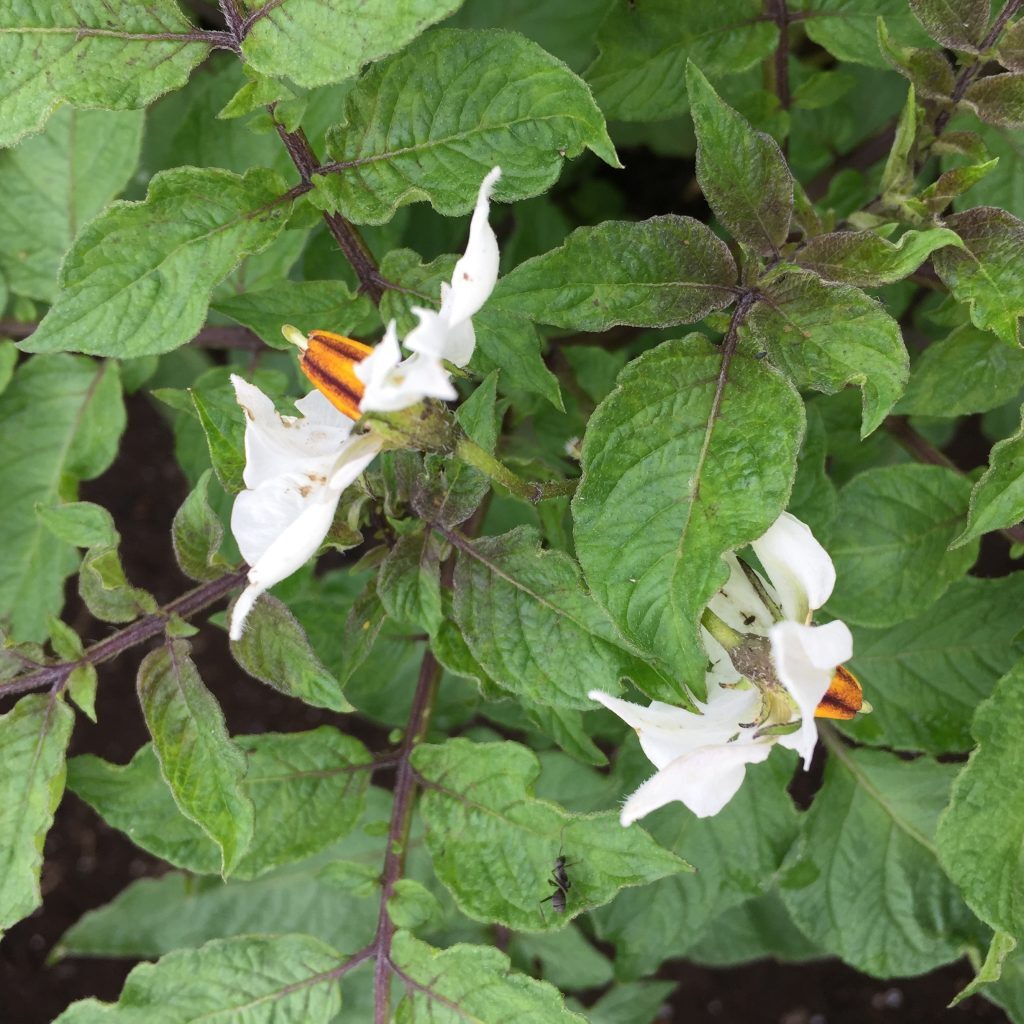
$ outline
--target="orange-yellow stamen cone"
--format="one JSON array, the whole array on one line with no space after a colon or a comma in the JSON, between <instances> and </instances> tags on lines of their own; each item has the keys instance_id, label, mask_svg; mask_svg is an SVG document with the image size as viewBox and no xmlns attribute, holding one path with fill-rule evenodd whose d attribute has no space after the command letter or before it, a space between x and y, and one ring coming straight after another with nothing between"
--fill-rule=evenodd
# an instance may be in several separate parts
<instances>
[{"instance_id":1,"label":"orange-yellow stamen cone","mask_svg":"<svg viewBox=\"0 0 1024 1024\"><path fill-rule=\"evenodd\" d=\"M849 720L855 717L864 707L863 692L857 678L843 666L838 666L828 690L815 711L815 717L819 718Z\"/></svg>"},{"instance_id":2,"label":"orange-yellow stamen cone","mask_svg":"<svg viewBox=\"0 0 1024 1024\"><path fill-rule=\"evenodd\" d=\"M299 345L302 350L299 367L315 387L341 412L352 419L358 419L362 415L359 405L365 390L364 385L355 372L355 365L370 355L373 349L369 346L344 336L321 330L313 330L304 338L305 346ZM285 337L297 344L296 339L286 332Z\"/></svg>"}]
</instances>

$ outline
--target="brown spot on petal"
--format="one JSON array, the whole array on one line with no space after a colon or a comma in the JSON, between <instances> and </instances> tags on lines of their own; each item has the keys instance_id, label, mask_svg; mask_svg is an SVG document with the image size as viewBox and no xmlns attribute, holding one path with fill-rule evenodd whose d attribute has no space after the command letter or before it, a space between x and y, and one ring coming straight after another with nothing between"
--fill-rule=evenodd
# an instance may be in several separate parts
<instances>
[{"instance_id":1,"label":"brown spot on petal","mask_svg":"<svg viewBox=\"0 0 1024 1024\"><path fill-rule=\"evenodd\" d=\"M839 666L836 670L828 690L815 711L815 717L819 718L848 720L854 718L863 706L863 691L856 677L843 666Z\"/></svg>"}]
</instances>

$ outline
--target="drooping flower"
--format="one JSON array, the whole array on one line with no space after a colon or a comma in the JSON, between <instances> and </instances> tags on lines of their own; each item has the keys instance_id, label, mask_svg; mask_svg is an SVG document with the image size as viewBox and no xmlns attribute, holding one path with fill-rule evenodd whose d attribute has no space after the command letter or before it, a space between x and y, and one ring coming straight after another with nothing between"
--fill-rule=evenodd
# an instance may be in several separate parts
<instances>
[{"instance_id":1,"label":"drooping flower","mask_svg":"<svg viewBox=\"0 0 1024 1024\"><path fill-rule=\"evenodd\" d=\"M693 701L696 711L656 702L646 708L595 690L589 694L636 729L642 748L659 771L626 800L620 819L625 826L671 801L681 801L699 817L713 816L725 806L741 786L747 765L765 760L775 742L797 751L808 768L817 739L816 717L852 718L863 706L859 684L841 664L852 656L852 637L845 624L837 620L821 626L811 625L812 612L825 603L835 584L835 572L831 559L804 523L785 512L752 547L768 577L768 581L733 555L725 556L730 570L729 580L709 604L711 631L701 629L711 668L707 677L707 702Z\"/></svg>"},{"instance_id":2,"label":"drooping flower","mask_svg":"<svg viewBox=\"0 0 1024 1024\"><path fill-rule=\"evenodd\" d=\"M394 322L390 322L381 341L375 348L327 331L314 330L307 335L287 324L283 329L285 336L302 350L300 368L340 411L355 419L367 412L395 413L428 398L451 400L458 397L444 362L465 367L475 349L475 335L471 319L490 295L497 281L499 257L497 240L488 220L490 194L502 171L496 167L482 180L472 218L466 250L455 266L451 282L441 285L441 303L439 311L412 307L419 324L406 336L404 345L412 354L403 358Z\"/></svg>"},{"instance_id":3,"label":"drooping flower","mask_svg":"<svg viewBox=\"0 0 1024 1024\"><path fill-rule=\"evenodd\" d=\"M314 555L330 529L341 494L359 476L382 447L381 439L372 433L352 435L354 420L335 409L317 390L295 403L302 417L284 416L277 412L271 399L255 386L233 375L237 401L246 414L244 482L247 488L237 495L232 511L231 529L244 559L249 563L248 583L232 609L229 633L232 640L239 640L247 617L260 594L296 571Z\"/></svg>"}]
</instances>

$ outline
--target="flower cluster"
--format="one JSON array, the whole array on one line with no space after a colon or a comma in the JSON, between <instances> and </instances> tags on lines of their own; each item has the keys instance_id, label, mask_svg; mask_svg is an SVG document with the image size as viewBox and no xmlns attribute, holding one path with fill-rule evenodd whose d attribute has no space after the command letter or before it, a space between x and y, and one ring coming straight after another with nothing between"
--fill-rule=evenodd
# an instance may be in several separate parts
<instances>
[{"instance_id":1,"label":"flower cluster","mask_svg":"<svg viewBox=\"0 0 1024 1024\"><path fill-rule=\"evenodd\" d=\"M620 817L624 826L673 801L680 801L699 817L716 815L736 793L744 780L746 765L766 760L775 743L798 751L806 768L810 764L817 738L816 717L851 718L863 707L859 683L841 664L852 656L852 636L841 620L814 627L811 614L826 602L835 584L834 563L804 523L785 512L752 547L767 576L767 580L732 554L726 556L730 574L726 584L711 601L701 631L709 658L706 701L693 700L695 710L654 702L648 708L593 690L589 696L610 709L636 730L643 750L659 771L626 800Z\"/></svg>"},{"instance_id":2,"label":"flower cluster","mask_svg":"<svg viewBox=\"0 0 1024 1024\"><path fill-rule=\"evenodd\" d=\"M247 487L235 499L230 526L249 569L247 585L232 609L229 636L240 640L246 619L260 594L296 571L315 554L330 529L341 496L386 444L377 431L356 432L354 428L364 412L394 413L430 398L451 400L457 396L444 362L465 367L474 352L475 336L471 318L485 302L497 281L499 256L497 240L488 222L490 194L501 173L496 167L482 181L473 215L466 251L457 263L450 284L442 284L440 310L412 309L420 322L404 339L410 355L403 358L394 321L390 322L380 343L375 348L330 332L314 331L307 336L287 325L283 333L302 350L300 367L317 389L295 404L301 416L280 415L266 394L237 376L232 377L238 403L246 414L244 483Z\"/></svg>"}]
</instances>

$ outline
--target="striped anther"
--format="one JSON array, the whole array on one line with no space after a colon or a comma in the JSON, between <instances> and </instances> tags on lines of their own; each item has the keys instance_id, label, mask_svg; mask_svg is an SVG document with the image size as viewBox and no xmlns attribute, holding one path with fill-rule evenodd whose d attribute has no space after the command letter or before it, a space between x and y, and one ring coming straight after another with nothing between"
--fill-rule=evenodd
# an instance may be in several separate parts
<instances>
[{"instance_id":1,"label":"striped anther","mask_svg":"<svg viewBox=\"0 0 1024 1024\"><path fill-rule=\"evenodd\" d=\"M355 372L355 365L371 354L372 348L352 339L326 331L314 330L309 333L306 348L300 359L300 368L315 387L341 412L352 419L359 419L361 415L359 405L365 389Z\"/></svg>"},{"instance_id":2,"label":"striped anther","mask_svg":"<svg viewBox=\"0 0 1024 1024\"><path fill-rule=\"evenodd\" d=\"M815 711L815 717L819 718L848 720L854 718L864 705L862 689L856 677L843 666L838 666L828 690Z\"/></svg>"}]
</instances>

